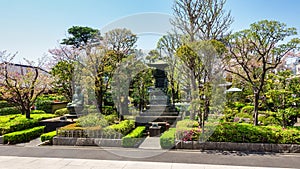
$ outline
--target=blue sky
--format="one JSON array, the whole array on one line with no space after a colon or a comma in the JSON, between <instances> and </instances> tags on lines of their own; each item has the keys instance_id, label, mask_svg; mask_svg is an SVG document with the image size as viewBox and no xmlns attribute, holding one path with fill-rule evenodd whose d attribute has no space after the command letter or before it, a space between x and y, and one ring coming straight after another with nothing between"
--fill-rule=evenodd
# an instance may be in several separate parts
<instances>
[{"instance_id":1,"label":"blue sky","mask_svg":"<svg viewBox=\"0 0 300 169\"><path fill-rule=\"evenodd\" d=\"M120 23L120 19L124 21L124 18L131 18L129 16L146 13L163 13L166 17L172 14L172 8L173 0L45 0L41 1L35 0L0 0L0 51L6 50L10 53L19 52L14 62L19 62L24 58L31 60L42 57L48 50L56 47L61 39L65 37L67 29L74 25L87 26L100 29L106 28L110 23ZM298 12L300 5L300 0L227 0L226 9L231 11L235 21L231 28L235 31L247 28L252 23L264 19L277 20L285 23L290 27L296 27L300 33L300 21ZM165 20L164 16L158 19L138 19L138 22L133 18L126 23L134 30L137 24L145 29L152 25L151 29L160 28L163 32L169 23L159 23ZM156 40L161 34L153 34L151 35L142 33L139 41L138 46L142 48L154 48Z\"/></svg>"}]
</instances>

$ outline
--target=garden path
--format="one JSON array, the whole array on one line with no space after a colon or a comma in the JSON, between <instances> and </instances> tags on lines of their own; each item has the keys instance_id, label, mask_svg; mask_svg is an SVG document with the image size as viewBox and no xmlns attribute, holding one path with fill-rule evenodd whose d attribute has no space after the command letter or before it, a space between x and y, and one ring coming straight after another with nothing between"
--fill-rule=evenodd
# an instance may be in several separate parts
<instances>
[{"instance_id":1,"label":"garden path","mask_svg":"<svg viewBox=\"0 0 300 169\"><path fill-rule=\"evenodd\" d=\"M161 149L160 142L160 137L150 137L148 136L139 147L139 148L144 149Z\"/></svg>"}]
</instances>

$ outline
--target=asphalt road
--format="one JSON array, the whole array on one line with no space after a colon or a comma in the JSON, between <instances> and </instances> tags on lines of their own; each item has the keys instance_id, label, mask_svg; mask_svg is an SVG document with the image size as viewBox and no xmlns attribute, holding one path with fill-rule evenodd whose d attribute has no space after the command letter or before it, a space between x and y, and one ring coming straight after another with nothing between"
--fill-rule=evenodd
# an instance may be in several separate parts
<instances>
[{"instance_id":1,"label":"asphalt road","mask_svg":"<svg viewBox=\"0 0 300 169\"><path fill-rule=\"evenodd\" d=\"M226 152L206 151L202 152L194 150L171 150L167 151L157 150L130 149L126 148L108 148L104 149L100 147L83 147L61 146L44 146L34 147L12 146L2 145L4 146L0 146L0 156L8 156L31 157L60 158L90 159L103 160L132 161L157 162L179 163L200 164L225 165L239 166L268 167L291 168L300 168L300 154L251 154L240 152Z\"/></svg>"}]
</instances>

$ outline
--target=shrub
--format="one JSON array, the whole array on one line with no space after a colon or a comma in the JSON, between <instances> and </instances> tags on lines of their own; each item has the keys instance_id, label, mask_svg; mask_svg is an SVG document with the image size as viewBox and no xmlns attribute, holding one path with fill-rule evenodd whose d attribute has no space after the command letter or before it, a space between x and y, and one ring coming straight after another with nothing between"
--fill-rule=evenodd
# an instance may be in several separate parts
<instances>
[{"instance_id":1,"label":"shrub","mask_svg":"<svg viewBox=\"0 0 300 169\"><path fill-rule=\"evenodd\" d=\"M25 130L15 132L6 134L4 136L4 143L15 144L25 142L27 142L31 140L36 138L41 135L44 131L45 126L40 126L38 127L37 127Z\"/></svg>"},{"instance_id":2,"label":"shrub","mask_svg":"<svg viewBox=\"0 0 300 169\"><path fill-rule=\"evenodd\" d=\"M252 105L248 106L250 105L246 106L241 109L241 113L253 114L254 110L254 106L250 106Z\"/></svg>"},{"instance_id":3,"label":"shrub","mask_svg":"<svg viewBox=\"0 0 300 169\"><path fill-rule=\"evenodd\" d=\"M83 116L79 118L78 118L77 122L76 122L78 126L85 127L95 127L97 126L104 127L108 126L108 122L98 113L98 114L93 113L95 114L89 114L85 116Z\"/></svg>"},{"instance_id":4,"label":"shrub","mask_svg":"<svg viewBox=\"0 0 300 169\"><path fill-rule=\"evenodd\" d=\"M8 101L0 100L0 109L3 108L9 107L13 107L14 105L10 103L6 102Z\"/></svg>"},{"instance_id":5,"label":"shrub","mask_svg":"<svg viewBox=\"0 0 300 169\"><path fill-rule=\"evenodd\" d=\"M160 137L160 144L163 149L169 149L174 147L175 145L175 136L176 128L170 128L169 130L164 132Z\"/></svg>"},{"instance_id":6,"label":"shrub","mask_svg":"<svg viewBox=\"0 0 300 169\"><path fill-rule=\"evenodd\" d=\"M226 142L249 143L272 143L279 144L277 143L286 144L300 144L300 130L296 128L290 128L284 129L279 126L253 126L252 124L238 123L220 123L222 124L218 125L211 137L210 137L208 141L217 142Z\"/></svg>"},{"instance_id":7,"label":"shrub","mask_svg":"<svg viewBox=\"0 0 300 169\"><path fill-rule=\"evenodd\" d=\"M140 138L143 137L143 134L146 128L145 126L139 126L130 133L124 137L122 139L122 146L125 147L138 147L141 142L144 139Z\"/></svg>"},{"instance_id":8,"label":"shrub","mask_svg":"<svg viewBox=\"0 0 300 169\"><path fill-rule=\"evenodd\" d=\"M21 114L21 111L16 107L4 107L6 108L1 108L0 110L0 114L1 116L6 115L17 114Z\"/></svg>"},{"instance_id":9,"label":"shrub","mask_svg":"<svg viewBox=\"0 0 300 169\"><path fill-rule=\"evenodd\" d=\"M107 115L116 114L117 113L115 109L114 110L113 106L104 106L103 109L103 113L101 114Z\"/></svg>"},{"instance_id":10,"label":"shrub","mask_svg":"<svg viewBox=\"0 0 300 169\"><path fill-rule=\"evenodd\" d=\"M112 114L110 115L104 116L104 118L110 125L115 123L116 120L117 122L118 118L116 114Z\"/></svg>"},{"instance_id":11,"label":"shrub","mask_svg":"<svg viewBox=\"0 0 300 169\"><path fill-rule=\"evenodd\" d=\"M46 114L46 112L42 110L33 110L29 113L34 114Z\"/></svg>"},{"instance_id":12,"label":"shrub","mask_svg":"<svg viewBox=\"0 0 300 169\"><path fill-rule=\"evenodd\" d=\"M234 102L234 106L239 112L244 106L245 108L245 104L240 102Z\"/></svg>"},{"instance_id":13,"label":"shrub","mask_svg":"<svg viewBox=\"0 0 300 169\"><path fill-rule=\"evenodd\" d=\"M45 133L40 136L42 142L49 140L52 145L53 137L57 136L56 135L56 131L52 131L52 132Z\"/></svg>"},{"instance_id":14,"label":"shrub","mask_svg":"<svg viewBox=\"0 0 300 169\"><path fill-rule=\"evenodd\" d=\"M194 120L185 119L185 120L178 121L176 127L177 128L181 128L184 127L182 128L186 127L190 128L197 127L199 126L198 122Z\"/></svg>"},{"instance_id":15,"label":"shrub","mask_svg":"<svg viewBox=\"0 0 300 169\"><path fill-rule=\"evenodd\" d=\"M32 114L31 117L31 119L25 119L27 118L23 115L14 115L0 116L0 135L3 135L12 132L23 130L37 126L39 121L45 119L55 117L53 114Z\"/></svg>"},{"instance_id":16,"label":"shrub","mask_svg":"<svg viewBox=\"0 0 300 169\"><path fill-rule=\"evenodd\" d=\"M45 111L47 113L52 113L52 105L53 101L51 100L39 100L38 102L37 100L36 107L37 109Z\"/></svg>"},{"instance_id":17,"label":"shrub","mask_svg":"<svg viewBox=\"0 0 300 169\"><path fill-rule=\"evenodd\" d=\"M66 114L69 114L70 113L68 109L66 108L63 108L56 110L54 114L58 116L62 116Z\"/></svg>"},{"instance_id":18,"label":"shrub","mask_svg":"<svg viewBox=\"0 0 300 169\"><path fill-rule=\"evenodd\" d=\"M125 121L121 121L119 124L115 124L107 127L105 129L106 132L112 132L112 131L120 133L123 135L125 135L129 133L135 126L135 122L132 120L123 120Z\"/></svg>"}]
</instances>

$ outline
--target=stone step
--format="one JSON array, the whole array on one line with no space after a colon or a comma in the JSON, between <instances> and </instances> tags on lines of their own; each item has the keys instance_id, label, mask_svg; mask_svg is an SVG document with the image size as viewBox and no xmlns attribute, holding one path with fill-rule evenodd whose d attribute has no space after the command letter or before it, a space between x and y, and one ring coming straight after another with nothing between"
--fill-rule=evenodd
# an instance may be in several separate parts
<instances>
[{"instance_id":1,"label":"stone step","mask_svg":"<svg viewBox=\"0 0 300 169\"><path fill-rule=\"evenodd\" d=\"M181 116L137 116L135 121L136 121L137 126L145 125L149 125L149 122L167 122L171 125L175 123L177 123L175 122L181 119Z\"/></svg>"},{"instance_id":2,"label":"stone step","mask_svg":"<svg viewBox=\"0 0 300 169\"><path fill-rule=\"evenodd\" d=\"M146 111L148 112L144 112L139 115L141 116L178 116L179 113L177 112L150 112Z\"/></svg>"}]
</instances>

